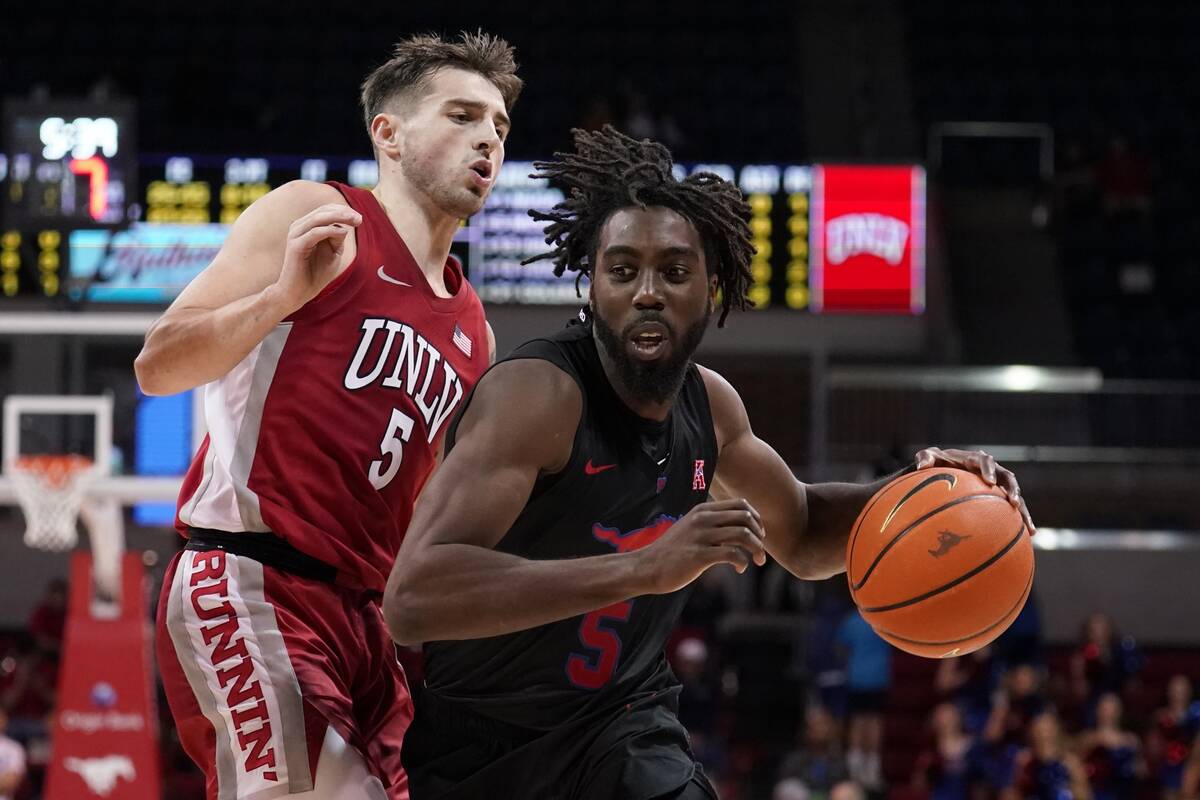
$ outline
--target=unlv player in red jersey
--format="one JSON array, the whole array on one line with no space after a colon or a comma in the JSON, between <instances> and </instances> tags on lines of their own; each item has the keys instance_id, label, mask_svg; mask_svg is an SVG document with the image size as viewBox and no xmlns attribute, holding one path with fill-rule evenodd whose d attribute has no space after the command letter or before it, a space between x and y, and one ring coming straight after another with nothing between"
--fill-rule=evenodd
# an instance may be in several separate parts
<instances>
[{"instance_id":1,"label":"unlv player in red jersey","mask_svg":"<svg viewBox=\"0 0 1200 800\"><path fill-rule=\"evenodd\" d=\"M151 328L135 366L140 385L147 394L170 394L204 384L208 434L182 485L176 525L189 543L168 569L158 610L158 658L168 700L184 746L206 773L209 800L300 795L316 798L406 798L408 784L398 759L412 704L377 604L418 495L434 466L446 425L494 356L494 342L479 300L448 251L458 223L481 209L501 168L510 110L521 89L511 46L481 32L448 42L432 35L407 39L363 83L362 101L379 168L379 184L369 192L334 183L292 182L262 197L239 218L217 257Z\"/></svg>"}]
</instances>

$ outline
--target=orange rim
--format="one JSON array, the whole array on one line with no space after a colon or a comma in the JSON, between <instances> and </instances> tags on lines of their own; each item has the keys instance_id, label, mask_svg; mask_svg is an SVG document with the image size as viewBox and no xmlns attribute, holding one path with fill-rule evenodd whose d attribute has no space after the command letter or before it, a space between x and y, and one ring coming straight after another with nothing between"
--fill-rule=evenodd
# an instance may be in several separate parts
<instances>
[{"instance_id":1,"label":"orange rim","mask_svg":"<svg viewBox=\"0 0 1200 800\"><path fill-rule=\"evenodd\" d=\"M33 455L19 457L14 464L15 469L36 475L45 484L56 489L61 489L77 474L92 467L94 463L91 459L74 454L56 454L52 455Z\"/></svg>"}]
</instances>

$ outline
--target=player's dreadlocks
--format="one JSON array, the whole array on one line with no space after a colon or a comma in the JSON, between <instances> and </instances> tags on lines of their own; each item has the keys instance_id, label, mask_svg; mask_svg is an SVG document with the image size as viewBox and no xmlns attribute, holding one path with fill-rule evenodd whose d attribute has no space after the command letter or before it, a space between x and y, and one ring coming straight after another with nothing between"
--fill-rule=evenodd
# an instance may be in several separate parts
<instances>
[{"instance_id":1,"label":"player's dreadlocks","mask_svg":"<svg viewBox=\"0 0 1200 800\"><path fill-rule=\"evenodd\" d=\"M576 287L584 275L591 277L600 228L614 211L631 206L664 206L681 214L697 228L704 246L709 272L717 275L723 298L718 325L722 327L731 308L753 305L745 295L752 278L749 265L755 251L748 223L751 211L737 187L714 174L701 171L680 181L672 175L672 156L665 146L649 140L637 141L607 125L599 133L573 129L574 153L555 153L556 161L535 161L536 177L548 179L562 187L568 196L548 212L528 211L535 220L550 222L544 229L546 244L553 244L553 250L525 260L524 264L545 259L553 260L555 275L561 276L567 269L579 272Z\"/></svg>"}]
</instances>

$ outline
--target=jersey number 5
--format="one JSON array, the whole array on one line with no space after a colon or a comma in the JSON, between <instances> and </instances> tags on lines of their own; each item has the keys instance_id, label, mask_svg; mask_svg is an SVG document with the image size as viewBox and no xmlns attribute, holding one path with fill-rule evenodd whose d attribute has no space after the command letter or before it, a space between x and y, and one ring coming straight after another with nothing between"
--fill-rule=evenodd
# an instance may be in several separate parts
<instances>
[{"instance_id":1,"label":"jersey number 5","mask_svg":"<svg viewBox=\"0 0 1200 800\"><path fill-rule=\"evenodd\" d=\"M579 639L586 649L593 652L589 654L571 653L567 658L566 669L569 680L580 688L595 690L604 687L611 679L620 656L622 644L619 635L609 626L604 623L608 620L623 622L628 620L632 609L633 601L624 601L588 614L584 617L579 630Z\"/></svg>"},{"instance_id":2,"label":"jersey number 5","mask_svg":"<svg viewBox=\"0 0 1200 800\"><path fill-rule=\"evenodd\" d=\"M414 420L399 410L393 409L388 427L380 444L380 451L383 458L370 462L368 475L371 485L377 490L382 490L394 479L400 468L403 456L403 445L409 441L414 425Z\"/></svg>"}]
</instances>

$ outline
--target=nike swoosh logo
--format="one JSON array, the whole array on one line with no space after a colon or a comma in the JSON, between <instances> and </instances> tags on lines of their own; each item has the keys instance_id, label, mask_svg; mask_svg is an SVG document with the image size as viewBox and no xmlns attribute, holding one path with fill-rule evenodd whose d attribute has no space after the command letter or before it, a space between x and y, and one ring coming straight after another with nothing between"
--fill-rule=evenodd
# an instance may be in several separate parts
<instances>
[{"instance_id":1,"label":"nike swoosh logo","mask_svg":"<svg viewBox=\"0 0 1200 800\"><path fill-rule=\"evenodd\" d=\"M585 474L590 476L595 475L617 466L616 463L598 466L594 466L589 458L589 460L585 466Z\"/></svg>"},{"instance_id":2,"label":"nike swoosh logo","mask_svg":"<svg viewBox=\"0 0 1200 800\"><path fill-rule=\"evenodd\" d=\"M880 529L881 532L885 530L900 509L913 497L927 487L941 481L946 482L951 490L955 487L957 479L955 475L943 472L934 474L919 483L900 499L886 517Z\"/></svg>"},{"instance_id":3,"label":"nike swoosh logo","mask_svg":"<svg viewBox=\"0 0 1200 800\"><path fill-rule=\"evenodd\" d=\"M379 268L377 273L378 277L387 282L400 286L412 288L412 285L408 283L391 277L385 271L383 264Z\"/></svg>"}]
</instances>

